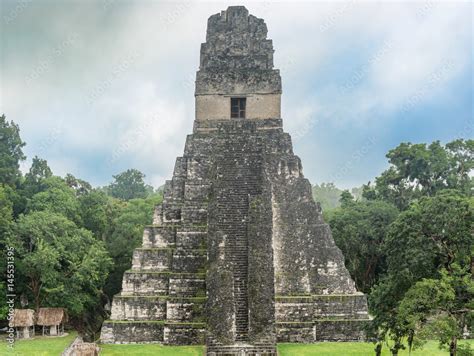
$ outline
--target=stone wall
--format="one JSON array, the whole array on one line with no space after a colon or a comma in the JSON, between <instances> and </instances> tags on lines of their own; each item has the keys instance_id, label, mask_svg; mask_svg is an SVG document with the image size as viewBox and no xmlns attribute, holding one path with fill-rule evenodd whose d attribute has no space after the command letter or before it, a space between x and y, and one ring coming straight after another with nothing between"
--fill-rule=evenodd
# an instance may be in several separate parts
<instances>
[{"instance_id":1,"label":"stone wall","mask_svg":"<svg viewBox=\"0 0 474 356\"><path fill-rule=\"evenodd\" d=\"M202 95L196 96L196 103L195 110L196 120L200 121L205 120L230 120L230 104L231 96L225 95L211 94L209 95ZM258 119L279 118L281 115L281 94L254 94L252 95L246 95L246 119Z\"/></svg>"},{"instance_id":2,"label":"stone wall","mask_svg":"<svg viewBox=\"0 0 474 356\"><path fill-rule=\"evenodd\" d=\"M210 17L208 23L206 42L201 45L200 68L196 76L196 120L230 120L230 97L246 97L246 119L258 119L281 118L281 79L279 71L273 68L273 45L271 40L267 39L267 27L263 20L249 14L246 8L239 6L234 6L225 11Z\"/></svg>"},{"instance_id":3,"label":"stone wall","mask_svg":"<svg viewBox=\"0 0 474 356\"><path fill-rule=\"evenodd\" d=\"M277 338L279 342L307 342L330 341L357 341L364 340L365 336L364 331L365 326L368 321L366 296L360 292L353 294L329 295L297 296L277 296L275 306Z\"/></svg>"}]
</instances>

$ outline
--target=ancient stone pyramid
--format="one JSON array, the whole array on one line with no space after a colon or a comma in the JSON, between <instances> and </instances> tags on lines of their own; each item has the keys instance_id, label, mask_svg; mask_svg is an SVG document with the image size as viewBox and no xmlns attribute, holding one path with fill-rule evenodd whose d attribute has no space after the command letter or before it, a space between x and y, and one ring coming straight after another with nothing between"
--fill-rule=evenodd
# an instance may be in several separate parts
<instances>
[{"instance_id":1,"label":"ancient stone pyramid","mask_svg":"<svg viewBox=\"0 0 474 356\"><path fill-rule=\"evenodd\" d=\"M206 41L201 48L200 68L196 80L196 114L193 133L187 137L183 156L177 158L172 179L166 182L163 203L156 207L153 225L145 228L142 247L135 250L131 269L124 274L122 292L114 297L111 318L103 324L101 339L104 343L161 342L167 344L190 344L207 343L207 355L276 355L275 342L313 342L325 340L358 340L364 337L363 327L368 319L366 297L357 291L344 263L343 255L334 243L329 226L323 221L320 208L313 200L310 182L303 177L301 161L293 152L290 135L283 131L280 112L281 82L279 71L273 68L273 44L267 37L267 28L263 20L250 15L244 7L236 6L209 17Z\"/></svg>"}]
</instances>

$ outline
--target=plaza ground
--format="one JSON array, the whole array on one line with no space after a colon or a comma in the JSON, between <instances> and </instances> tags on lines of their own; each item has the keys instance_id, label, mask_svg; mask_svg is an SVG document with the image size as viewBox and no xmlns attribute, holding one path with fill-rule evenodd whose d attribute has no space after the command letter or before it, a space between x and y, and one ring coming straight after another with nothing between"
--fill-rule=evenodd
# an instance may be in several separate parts
<instances>
[{"instance_id":1,"label":"plaza ground","mask_svg":"<svg viewBox=\"0 0 474 356\"><path fill-rule=\"evenodd\" d=\"M314 344L278 344L279 356L281 356L368 356L374 355L373 349L374 345L370 343L359 343L326 342ZM20 340L15 342L15 346L13 351L8 351L5 339L0 340L0 355L31 356L58 356L73 340L77 334L73 332L65 336L61 337L47 337L37 336L33 339L29 340ZM204 352L204 346L164 346L156 344L148 344L144 345L100 345L101 349L100 355L109 356L136 355L145 356L149 355L170 356L202 356ZM450 354L446 351L439 350L437 342L429 341L422 350L416 350L411 353L411 356L420 356L424 355L435 356L444 356ZM383 356L390 356L388 348L384 347ZM409 351L401 351L398 356L407 356ZM474 340L464 341L469 342L474 349Z\"/></svg>"}]
</instances>

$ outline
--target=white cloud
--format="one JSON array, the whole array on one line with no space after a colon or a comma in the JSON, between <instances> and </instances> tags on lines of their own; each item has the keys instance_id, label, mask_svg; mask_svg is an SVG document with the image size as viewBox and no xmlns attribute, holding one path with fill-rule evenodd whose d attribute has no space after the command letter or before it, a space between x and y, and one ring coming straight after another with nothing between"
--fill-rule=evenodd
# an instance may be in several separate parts
<instances>
[{"instance_id":1,"label":"white cloud","mask_svg":"<svg viewBox=\"0 0 474 356\"><path fill-rule=\"evenodd\" d=\"M40 152L62 172L70 168L78 177L88 164L86 157L92 154L102 157L102 165L110 165L109 177L126 164L132 164L143 169L153 183L171 175L175 156L182 154L186 134L191 131L194 116L193 97L195 71L198 67L200 43L204 41L207 18L231 4L227 2L186 2L180 3L103 1L67 4L57 3L31 3L11 23L2 25L8 51L2 51L1 110L20 125L30 157ZM362 124L380 119L374 112L390 113L401 109L411 99L416 105L431 100L448 89L451 81L467 70L472 42L470 14L472 3L349 2L315 2L282 3L249 1L244 3L250 12L265 19L275 48L275 63L283 75L285 128L294 135L309 132L324 119L342 125L356 122ZM49 67L27 85L25 81L43 57L58 47L71 34L78 36L72 45L61 47L60 55L53 56ZM347 75L333 80L325 75L328 70L334 70L333 63L340 63ZM66 146L76 154L61 160L61 150ZM83 177L104 184L106 177ZM340 86L351 82L350 90L341 93ZM136 54L126 67L122 62L130 58L130 54ZM59 138L56 133L58 124L62 123ZM433 82L433 77L440 73L442 78ZM88 106L87 99L93 96L93 104ZM447 61L452 64L444 71Z\"/></svg>"},{"instance_id":2,"label":"white cloud","mask_svg":"<svg viewBox=\"0 0 474 356\"><path fill-rule=\"evenodd\" d=\"M460 4L440 3L423 11L422 4L392 3L381 7L371 6L359 10L355 17L348 17L343 26L343 32L352 33L355 37L380 38L378 46L372 51L366 51L367 59L361 69L367 72L360 82L355 85L352 91L342 94L340 99L345 103L344 107L350 107L351 115L346 116L346 119L379 120L381 116L371 117L370 112L374 110L387 114L401 110L406 103L422 89L425 94L420 102L429 100L441 91L449 87L450 81L464 71L468 65L472 41L468 34L470 30L469 4ZM433 75L443 77L433 83ZM366 25L360 21L364 19L372 19ZM327 101L322 105L328 105L328 98L322 98ZM361 68L356 68L355 73L360 72Z\"/></svg>"}]
</instances>

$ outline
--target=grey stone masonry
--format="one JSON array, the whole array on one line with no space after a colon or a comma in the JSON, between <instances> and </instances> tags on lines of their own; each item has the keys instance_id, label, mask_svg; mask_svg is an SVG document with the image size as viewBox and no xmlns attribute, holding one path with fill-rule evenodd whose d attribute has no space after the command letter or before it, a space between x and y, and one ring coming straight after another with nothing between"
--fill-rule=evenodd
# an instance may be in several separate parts
<instances>
[{"instance_id":1,"label":"grey stone masonry","mask_svg":"<svg viewBox=\"0 0 474 356\"><path fill-rule=\"evenodd\" d=\"M263 20L249 14L247 9L242 6L234 6L225 11L209 17L207 31L206 42L201 45L200 69L197 74L195 95L210 94L234 94L281 93L281 78L278 70L273 69L273 45L271 40L266 38L267 34L267 27Z\"/></svg>"},{"instance_id":2,"label":"grey stone masonry","mask_svg":"<svg viewBox=\"0 0 474 356\"><path fill-rule=\"evenodd\" d=\"M342 253L335 244L329 227L323 220L319 205L312 199L311 184L304 176L300 159L294 154L290 135L284 132L281 117L269 117L262 119L229 119L195 120L193 133L187 136L183 156L177 158L172 178L165 185L163 202L155 209L153 226L145 227L142 246L134 251L131 269L124 274L121 294L114 297L111 317L102 328L102 341L108 343L155 342L180 345L206 343L208 356L239 355L276 355L276 342L303 342L360 340L364 338L364 326L369 321L366 296L358 292L345 266ZM196 93L213 92L232 95L237 88L251 94L261 90L281 92L280 74L273 69L273 50L271 41L266 39L267 29L264 21L249 14L245 7L229 7L226 11L210 17L208 24L207 40L201 50L201 66L197 76Z\"/></svg>"}]
</instances>

